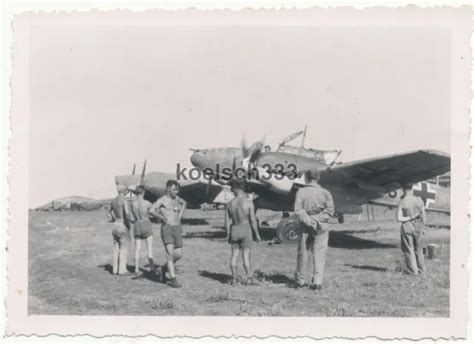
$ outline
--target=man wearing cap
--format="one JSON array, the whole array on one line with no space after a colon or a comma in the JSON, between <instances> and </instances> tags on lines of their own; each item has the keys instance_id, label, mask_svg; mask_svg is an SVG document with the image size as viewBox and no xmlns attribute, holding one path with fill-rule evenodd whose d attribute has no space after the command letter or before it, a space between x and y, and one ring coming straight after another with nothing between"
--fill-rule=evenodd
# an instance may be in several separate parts
<instances>
[{"instance_id":1,"label":"man wearing cap","mask_svg":"<svg viewBox=\"0 0 474 344\"><path fill-rule=\"evenodd\" d=\"M137 186L133 191L137 198L132 202L131 211L134 218L135 257L135 274L139 273L139 262L142 240L146 241L148 259L150 268L150 271L154 272L155 268L152 249L153 239L153 232L150 219L149 218L150 214L149 213L152 203L144 199L145 191L143 187Z\"/></svg>"},{"instance_id":2,"label":"man wearing cap","mask_svg":"<svg viewBox=\"0 0 474 344\"><path fill-rule=\"evenodd\" d=\"M230 268L232 273L232 284L238 284L238 270L237 266L239 254L242 254L243 260L243 264L246 274L245 285L256 285L257 283L253 278L253 273L250 259L254 233L257 241L261 240L258 230L258 226L255 215L254 203L246 197L245 190L245 185L243 181L235 180L230 181L231 190L235 197L226 205L226 212L232 222L231 226L228 220L226 223L226 230L231 248Z\"/></svg>"},{"instance_id":3,"label":"man wearing cap","mask_svg":"<svg viewBox=\"0 0 474 344\"><path fill-rule=\"evenodd\" d=\"M424 272L423 240L423 231L426 220L424 203L422 199L413 195L413 185L409 183L403 186L403 190L404 194L398 205L397 214L397 219L401 224L401 247L405 258L406 266L405 272L412 275L420 274Z\"/></svg>"},{"instance_id":4,"label":"man wearing cap","mask_svg":"<svg viewBox=\"0 0 474 344\"><path fill-rule=\"evenodd\" d=\"M307 185L297 191L294 208L295 214L302 223L302 232L299 240L298 249L297 266L295 275L297 287L301 287L305 286L305 280L304 276L309 252L313 262L313 268L311 290L321 290L323 281L329 234L328 221L330 216L334 215L334 204L332 195L318 184L319 178L319 171L315 170L306 172Z\"/></svg>"},{"instance_id":5,"label":"man wearing cap","mask_svg":"<svg viewBox=\"0 0 474 344\"><path fill-rule=\"evenodd\" d=\"M182 245L183 247L181 220L183 214L186 207L186 202L178 196L179 190L179 183L175 180L168 180L166 184L166 194L157 200L150 209L150 214L163 222L161 230L161 236L167 255L167 261L166 266L162 266L161 271L161 278L166 281L166 270L170 276L170 286L177 288L181 287L176 278L175 264L182 256Z\"/></svg>"},{"instance_id":6,"label":"man wearing cap","mask_svg":"<svg viewBox=\"0 0 474 344\"><path fill-rule=\"evenodd\" d=\"M117 184L117 191L118 195L112 200L110 210L108 214L108 219L113 222L112 229L113 242L114 246L113 255L112 273L120 275L129 275L126 267L129 244L130 218L130 211L128 201L125 197L127 191L126 186L122 184Z\"/></svg>"}]
</instances>

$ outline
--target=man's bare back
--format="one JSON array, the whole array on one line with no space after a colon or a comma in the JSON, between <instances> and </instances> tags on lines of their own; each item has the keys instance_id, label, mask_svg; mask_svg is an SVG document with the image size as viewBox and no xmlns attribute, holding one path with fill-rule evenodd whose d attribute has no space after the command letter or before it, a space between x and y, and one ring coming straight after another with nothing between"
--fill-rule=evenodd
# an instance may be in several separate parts
<instances>
[{"instance_id":1,"label":"man's bare back","mask_svg":"<svg viewBox=\"0 0 474 344\"><path fill-rule=\"evenodd\" d=\"M228 205L228 212L234 226L238 226L248 224L250 223L250 216L253 206L252 202L247 199L243 196L241 197L235 197Z\"/></svg>"},{"instance_id":2,"label":"man's bare back","mask_svg":"<svg viewBox=\"0 0 474 344\"><path fill-rule=\"evenodd\" d=\"M111 203L111 212L113 215L114 220L116 221L118 220L123 221L125 217L125 209L127 200L121 195L118 195Z\"/></svg>"},{"instance_id":3,"label":"man's bare back","mask_svg":"<svg viewBox=\"0 0 474 344\"><path fill-rule=\"evenodd\" d=\"M230 266L232 273L232 284L238 283L238 273L237 266L239 254L242 252L244 268L246 272L247 278L244 283L247 285L252 285L256 284L253 278L253 274L250 259L250 255L253 239L252 230L255 235L256 240L260 242L260 237L258 231L258 227L255 214L255 210L253 202L246 198L245 193L245 184L241 181L231 181L230 186L235 198L227 204L227 212L233 225L229 226L230 221L226 221L226 230L228 237L229 244L231 245L231 253Z\"/></svg>"},{"instance_id":4,"label":"man's bare back","mask_svg":"<svg viewBox=\"0 0 474 344\"><path fill-rule=\"evenodd\" d=\"M149 219L149 211L152 205L152 203L144 199L137 199L132 202L132 206L131 209L134 217L137 221L140 220L145 220Z\"/></svg>"}]
</instances>

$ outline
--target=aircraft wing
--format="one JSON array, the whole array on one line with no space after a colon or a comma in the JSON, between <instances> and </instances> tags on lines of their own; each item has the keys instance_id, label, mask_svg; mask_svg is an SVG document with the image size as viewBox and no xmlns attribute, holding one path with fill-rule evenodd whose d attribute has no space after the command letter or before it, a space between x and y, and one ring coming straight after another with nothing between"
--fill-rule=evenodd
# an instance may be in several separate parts
<instances>
[{"instance_id":1,"label":"aircraft wing","mask_svg":"<svg viewBox=\"0 0 474 344\"><path fill-rule=\"evenodd\" d=\"M221 193L223 189L221 185L213 181L210 184L208 181L200 180L180 180L180 191L179 195L187 202L189 207L198 208L201 203L210 203L215 201ZM143 182L141 181L142 185L146 191L145 198L152 202L153 202L166 193L166 181L170 179L176 179L176 175L171 173L155 172L150 172L144 176ZM116 183L121 183L128 187L140 184L140 176L136 175L115 176ZM222 194L219 199L222 199Z\"/></svg>"},{"instance_id":2,"label":"aircraft wing","mask_svg":"<svg viewBox=\"0 0 474 344\"><path fill-rule=\"evenodd\" d=\"M181 183L181 186L179 196L183 198L186 202L194 204L213 203L214 201L221 192L223 187L217 183L213 181L209 182L205 181L195 180Z\"/></svg>"},{"instance_id":3,"label":"aircraft wing","mask_svg":"<svg viewBox=\"0 0 474 344\"><path fill-rule=\"evenodd\" d=\"M431 150L421 150L411 152L375 158L340 164L333 167L324 174L342 177L345 181L350 181L370 187L371 186L384 188L387 191L397 189L407 182L416 183L445 173L450 170L450 156L443 152Z\"/></svg>"}]
</instances>

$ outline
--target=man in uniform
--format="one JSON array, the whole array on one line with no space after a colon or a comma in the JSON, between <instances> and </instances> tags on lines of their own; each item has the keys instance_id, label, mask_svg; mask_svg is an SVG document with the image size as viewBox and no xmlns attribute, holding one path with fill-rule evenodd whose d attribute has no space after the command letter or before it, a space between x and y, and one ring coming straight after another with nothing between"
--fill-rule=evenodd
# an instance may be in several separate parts
<instances>
[{"instance_id":1,"label":"man in uniform","mask_svg":"<svg viewBox=\"0 0 474 344\"><path fill-rule=\"evenodd\" d=\"M319 171L310 171L306 173L307 185L303 188L299 189L296 195L294 210L296 215L303 224L303 229L299 240L298 249L297 266L295 275L297 286L301 287L305 286L305 280L304 276L308 257L308 250L311 255L313 263L313 270L311 290L321 290L323 281L329 234L328 221L330 216L334 215L334 205L332 195L318 184L319 178Z\"/></svg>"},{"instance_id":2,"label":"man in uniform","mask_svg":"<svg viewBox=\"0 0 474 344\"><path fill-rule=\"evenodd\" d=\"M126 267L129 243L130 219L130 213L128 201L125 197L127 190L125 185L119 184L118 183L117 188L118 195L111 203L111 208L108 214L109 222L113 222L112 229L113 242L114 244L112 270L113 274L124 275L129 275Z\"/></svg>"},{"instance_id":3,"label":"man in uniform","mask_svg":"<svg viewBox=\"0 0 474 344\"><path fill-rule=\"evenodd\" d=\"M178 196L179 188L179 183L174 180L168 180L166 184L166 194L157 200L150 210L151 215L160 219L163 223L161 230L161 236L167 255L167 261L166 266L162 266L161 271L161 276L164 282L166 279L166 269L170 276L170 285L174 288L178 288L182 286L177 282L175 270L175 264L182 256L182 245L183 247L181 220L183 214L186 207L186 202Z\"/></svg>"},{"instance_id":4,"label":"man in uniform","mask_svg":"<svg viewBox=\"0 0 474 344\"><path fill-rule=\"evenodd\" d=\"M231 245L231 252L230 267L233 279L232 284L238 283L238 270L237 265L238 261L238 257L242 252L243 260L243 264L247 278L244 284L249 285L254 285L258 283L253 279L253 273L251 265L250 256L253 239L252 230L255 235L256 240L259 242L261 239L258 230L258 225L256 219L254 205L252 201L248 199L245 193L245 185L243 181L231 180L230 185L235 198L227 204L226 211L232 223L230 226L230 221L226 221L226 231L228 236L228 240Z\"/></svg>"},{"instance_id":5,"label":"man in uniform","mask_svg":"<svg viewBox=\"0 0 474 344\"><path fill-rule=\"evenodd\" d=\"M398 205L397 214L397 219L401 224L401 247L405 258L406 266L406 273L414 275L420 274L424 272L424 266L423 245L422 241L423 237L424 224L426 223L426 218L424 204L421 198L415 197L413 194L413 185L409 183L403 186L404 194Z\"/></svg>"},{"instance_id":6,"label":"man in uniform","mask_svg":"<svg viewBox=\"0 0 474 344\"><path fill-rule=\"evenodd\" d=\"M139 274L139 262L141 245L143 240L146 242L148 259L150 268L150 271L154 272L155 270L152 247L153 243L153 233L150 219L149 218L150 214L149 213L152 203L144 199L145 189L138 185L133 192L136 195L136 199L132 202L131 210L135 221L134 226L135 248L135 273Z\"/></svg>"}]
</instances>

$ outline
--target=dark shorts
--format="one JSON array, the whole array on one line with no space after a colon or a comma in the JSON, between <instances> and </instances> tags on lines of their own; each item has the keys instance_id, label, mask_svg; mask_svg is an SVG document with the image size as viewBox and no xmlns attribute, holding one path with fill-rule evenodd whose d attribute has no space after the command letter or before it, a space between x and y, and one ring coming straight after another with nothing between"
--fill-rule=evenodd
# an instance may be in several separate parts
<instances>
[{"instance_id":1,"label":"dark shorts","mask_svg":"<svg viewBox=\"0 0 474 344\"><path fill-rule=\"evenodd\" d=\"M150 221L146 219L147 220L140 220L136 222L135 221L134 232L134 237L138 239L146 239L151 236L153 235L153 233Z\"/></svg>"},{"instance_id":2,"label":"dark shorts","mask_svg":"<svg viewBox=\"0 0 474 344\"><path fill-rule=\"evenodd\" d=\"M252 247L253 239L252 231L251 230L250 225L244 225L237 227L231 227L229 238L229 243L233 248L238 249L236 248L248 249Z\"/></svg>"},{"instance_id":3,"label":"dark shorts","mask_svg":"<svg viewBox=\"0 0 474 344\"><path fill-rule=\"evenodd\" d=\"M179 248L183 246L182 234L182 230L181 225L174 225L164 224L161 229L161 235L164 245L173 244L175 248Z\"/></svg>"}]
</instances>

